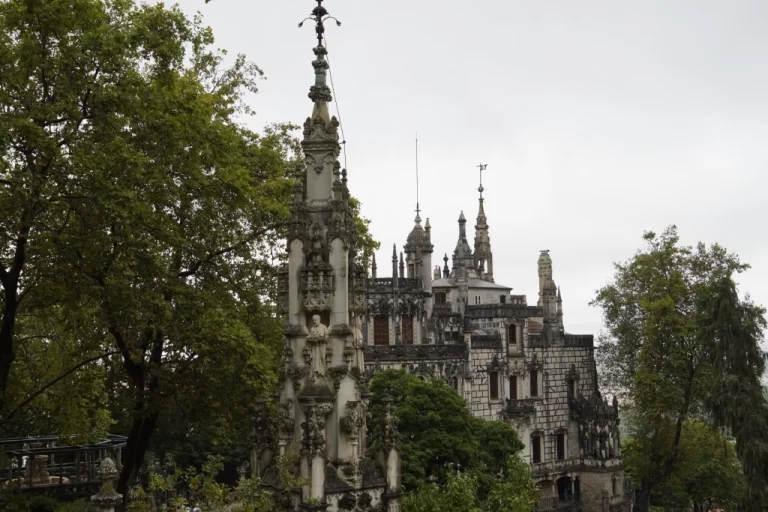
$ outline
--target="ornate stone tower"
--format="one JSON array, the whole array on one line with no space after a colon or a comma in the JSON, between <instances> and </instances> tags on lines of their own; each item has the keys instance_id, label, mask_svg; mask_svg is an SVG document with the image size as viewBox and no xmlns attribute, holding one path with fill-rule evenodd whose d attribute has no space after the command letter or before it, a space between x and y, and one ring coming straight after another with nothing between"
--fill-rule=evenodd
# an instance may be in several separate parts
<instances>
[{"instance_id":1,"label":"ornate stone tower","mask_svg":"<svg viewBox=\"0 0 768 512\"><path fill-rule=\"evenodd\" d=\"M290 496L288 508L307 510L374 510L400 511L399 457L395 442L379 442L386 452L377 456L378 466L365 453L366 399L369 395L364 376L363 342L360 321L364 306L366 272L356 256L356 231L349 200L346 170L341 170L338 160L340 149L337 119L329 114L330 90L326 84L327 51L323 44L324 23L331 18L320 0L309 19L315 22L318 42L314 50L315 83L310 89L309 97L313 103L312 115L305 121L302 144L306 166L296 173L289 235L287 241L288 262L279 273L280 306L286 318L284 354L279 377L279 418L275 451L282 457L295 445L299 451L298 474L304 482L301 491ZM257 468L269 467L269 451L255 444L252 460ZM266 470L265 483L280 487L273 470ZM257 423L255 437L268 428ZM380 431L394 431L394 424ZM394 422L390 415L382 421Z\"/></svg>"},{"instance_id":2,"label":"ornate stone tower","mask_svg":"<svg viewBox=\"0 0 768 512\"><path fill-rule=\"evenodd\" d=\"M414 220L414 226L408 237L403 249L406 257L406 262L408 270L407 277L421 279L424 292L430 294L425 303L426 318L431 317L432 307L432 299L431 295L432 287L432 255L434 246L431 242L431 230L428 218L424 227L421 224L421 218L417 208L417 214Z\"/></svg>"}]
</instances>

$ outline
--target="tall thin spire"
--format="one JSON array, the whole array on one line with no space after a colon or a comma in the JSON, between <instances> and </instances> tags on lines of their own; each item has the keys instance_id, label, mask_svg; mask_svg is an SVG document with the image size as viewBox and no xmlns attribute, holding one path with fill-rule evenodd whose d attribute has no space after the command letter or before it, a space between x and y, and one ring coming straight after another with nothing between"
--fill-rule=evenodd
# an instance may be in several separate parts
<instances>
[{"instance_id":1,"label":"tall thin spire","mask_svg":"<svg viewBox=\"0 0 768 512\"><path fill-rule=\"evenodd\" d=\"M420 215L419 194L419 175L418 170L419 172L418 161L418 132L416 132L415 149L415 160L416 182L416 206L417 222L421 221L420 220Z\"/></svg>"},{"instance_id":2,"label":"tall thin spire","mask_svg":"<svg viewBox=\"0 0 768 512\"><path fill-rule=\"evenodd\" d=\"M299 27L303 26L304 22L310 20L314 22L318 43L314 50L316 57L312 64L315 70L315 83L310 89L309 97L315 104L315 110L312 117L319 113L323 118L328 118L327 107L327 103L332 101L331 91L326 82L326 75L329 65L325 57L328 53L323 44L325 29L325 22L329 20L334 20L338 26L341 26L341 22L329 15L328 11L322 4L323 0L316 0L318 4L313 10L311 16L299 23Z\"/></svg>"}]
</instances>

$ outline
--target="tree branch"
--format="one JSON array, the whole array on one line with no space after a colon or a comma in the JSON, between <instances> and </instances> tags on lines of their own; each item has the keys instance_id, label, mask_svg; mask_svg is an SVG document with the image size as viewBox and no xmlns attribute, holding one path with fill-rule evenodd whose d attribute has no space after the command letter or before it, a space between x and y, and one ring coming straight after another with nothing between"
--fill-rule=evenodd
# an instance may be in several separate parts
<instances>
[{"instance_id":1,"label":"tree branch","mask_svg":"<svg viewBox=\"0 0 768 512\"><path fill-rule=\"evenodd\" d=\"M230 252L257 239L266 233L277 228L288 225L286 223L277 223L279 224L272 225L254 233L250 236L228 247L223 248L213 252L203 259L197 260L192 264L188 270L181 271L177 275L177 277L183 278L192 276L200 269L203 264L209 263L214 259Z\"/></svg>"},{"instance_id":2,"label":"tree branch","mask_svg":"<svg viewBox=\"0 0 768 512\"><path fill-rule=\"evenodd\" d=\"M71 368L45 384L8 413L5 417L0 418L0 427L1 427L12 419L19 411L57 383L86 365L96 361L113 355L119 354L123 351L116 350L86 359L80 362Z\"/></svg>"}]
</instances>

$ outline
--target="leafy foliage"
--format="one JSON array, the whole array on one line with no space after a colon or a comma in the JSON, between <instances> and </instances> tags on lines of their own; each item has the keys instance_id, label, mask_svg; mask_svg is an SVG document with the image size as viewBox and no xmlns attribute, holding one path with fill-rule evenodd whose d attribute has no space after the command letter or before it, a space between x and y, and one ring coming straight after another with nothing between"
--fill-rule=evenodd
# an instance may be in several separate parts
<instances>
[{"instance_id":1,"label":"leafy foliage","mask_svg":"<svg viewBox=\"0 0 768 512\"><path fill-rule=\"evenodd\" d=\"M593 303L602 308L607 334L601 343L598 355L608 388L620 394L633 409L632 436L635 442L634 471L642 489L640 506L647 509L651 492L655 487L667 485L677 469L684 440L684 426L689 419L708 417L731 430L737 441L736 447L746 473L750 478L750 492L755 494L747 502L752 509L758 506L760 490L764 488L765 463L768 459L765 402L758 382L765 365L759 350L764 325L764 310L745 299L739 299L731 277L749 267L719 245L706 246L700 242L695 248L680 246L676 229L671 227L662 234L645 233L647 247L626 263L617 265L613 282L599 290Z\"/></svg>"},{"instance_id":2,"label":"leafy foliage","mask_svg":"<svg viewBox=\"0 0 768 512\"><path fill-rule=\"evenodd\" d=\"M472 416L464 400L444 382L439 380L424 381L401 370L389 370L376 375L371 384L371 412L374 417L383 413L383 401L387 396L395 401L394 413L398 417L401 444L402 480L405 490L414 490L428 502L435 488L422 485L431 478L435 479L435 485L455 485L465 490L470 487L477 500L484 500L498 482L498 475L511 470L517 471L517 466L510 466L509 457L522 451L523 445L513 427L501 421L485 421ZM455 471L467 473L468 480L458 480L452 476Z\"/></svg>"}]
</instances>

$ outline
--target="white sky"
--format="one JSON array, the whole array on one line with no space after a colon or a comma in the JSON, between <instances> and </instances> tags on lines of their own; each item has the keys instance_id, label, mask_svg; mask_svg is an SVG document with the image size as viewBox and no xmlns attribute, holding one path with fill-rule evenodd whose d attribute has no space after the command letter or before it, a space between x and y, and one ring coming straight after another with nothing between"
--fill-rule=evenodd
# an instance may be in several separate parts
<instances>
[{"instance_id":1,"label":"white sky","mask_svg":"<svg viewBox=\"0 0 768 512\"><path fill-rule=\"evenodd\" d=\"M642 245L643 230L662 231L668 224L677 224L684 244L719 242L754 267L739 278L741 289L762 305L768 304L768 206L763 199L768 181L768 1L644 0L639 2L552 0L507 1L495 0L325 0L326 8L344 24L328 26L326 36L346 141L350 191L360 199L382 249L377 255L380 276L388 276L393 242L400 248L413 224L415 203L414 140L418 130L422 217L430 217L435 248L433 266L452 253L458 235L457 220L462 208L472 227L477 213L478 162L489 164L483 180L497 281L528 295L529 304L536 303L538 250L551 249L555 281L562 287L566 330L576 333L599 333L601 326L600 310L587 306L596 289L611 279L614 261L626 261ZM244 53L264 70L268 78L251 102L258 115L250 121L255 129L272 122L302 123L312 110L307 93L313 81L313 27L296 28L316 4L309 0L181 0L181 7L191 14L199 10L216 35L217 45L233 54Z\"/></svg>"}]
</instances>

